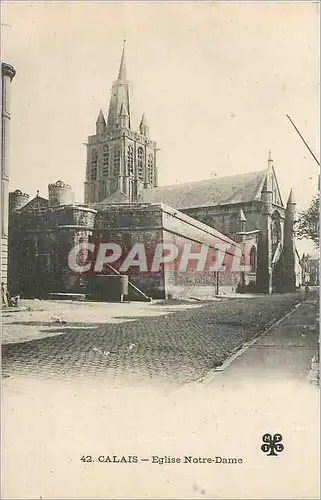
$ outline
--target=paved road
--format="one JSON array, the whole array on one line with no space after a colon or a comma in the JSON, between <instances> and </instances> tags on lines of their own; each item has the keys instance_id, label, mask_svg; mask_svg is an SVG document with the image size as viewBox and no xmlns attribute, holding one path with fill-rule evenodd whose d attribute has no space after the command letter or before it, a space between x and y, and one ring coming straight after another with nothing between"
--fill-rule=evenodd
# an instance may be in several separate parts
<instances>
[{"instance_id":1,"label":"paved road","mask_svg":"<svg viewBox=\"0 0 321 500\"><path fill-rule=\"evenodd\" d=\"M269 324L289 311L300 300L301 294L261 296L249 299L241 298L216 302L197 309L189 309L164 316L136 318L132 321L119 324L86 324L80 323L68 324L65 329L59 326L59 336L4 346L2 350L4 375L9 376L17 374L39 377L70 378L81 376L87 379L98 377L109 377L114 378L127 376L131 379L143 381L151 379L179 384L194 381L204 376L212 369L222 364L236 349L253 338ZM22 321L21 328L25 328Z\"/></svg>"},{"instance_id":2,"label":"paved road","mask_svg":"<svg viewBox=\"0 0 321 500\"><path fill-rule=\"evenodd\" d=\"M4 371L11 376L3 380L2 497L7 499L26 498L145 498L271 498L319 498L319 406L318 389L306 380L310 357L316 345L317 335L315 327L317 302L314 298L295 309L291 315L254 344L221 373L214 374L209 370L224 360L233 349L251 338L269 322L293 308L299 296L273 296L250 299L241 298L156 317L136 318L130 323L97 325L91 330L87 324L59 336L3 347ZM143 462L136 465L84 463L79 460L83 454L90 455L184 456L212 456L243 457L241 466L212 465L175 465L161 466ZM262 435L266 433L282 433L285 450L277 457L270 457L261 451ZM110 359L93 349L111 350ZM123 383L123 373L129 374L128 384ZM131 350L126 349L130 342L138 344ZM116 378L112 383L107 383L111 376ZM205 377L203 382L196 381L200 376ZM138 377L146 383L135 383ZM180 386L174 384L193 381Z\"/></svg>"}]
</instances>

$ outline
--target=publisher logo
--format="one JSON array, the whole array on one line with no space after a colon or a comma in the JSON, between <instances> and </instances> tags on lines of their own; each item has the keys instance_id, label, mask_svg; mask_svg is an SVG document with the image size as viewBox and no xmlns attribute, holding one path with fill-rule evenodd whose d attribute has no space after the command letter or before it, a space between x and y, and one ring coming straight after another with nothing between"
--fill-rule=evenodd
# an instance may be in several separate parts
<instances>
[{"instance_id":1,"label":"publisher logo","mask_svg":"<svg viewBox=\"0 0 321 500\"><path fill-rule=\"evenodd\" d=\"M283 438L281 434L277 433L272 436L271 434L267 433L263 435L262 440L264 444L261 446L261 450L265 453L267 453L267 456L276 456L285 449L281 442Z\"/></svg>"}]
</instances>

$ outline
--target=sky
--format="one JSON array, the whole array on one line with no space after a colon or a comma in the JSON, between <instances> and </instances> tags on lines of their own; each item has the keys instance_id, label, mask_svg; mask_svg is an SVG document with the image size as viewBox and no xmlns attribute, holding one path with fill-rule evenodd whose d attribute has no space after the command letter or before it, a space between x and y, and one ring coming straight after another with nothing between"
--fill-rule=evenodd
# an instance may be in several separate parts
<instances>
[{"instance_id":1,"label":"sky","mask_svg":"<svg viewBox=\"0 0 321 500\"><path fill-rule=\"evenodd\" d=\"M14 65L17 72L11 87L10 190L19 189L35 197L37 189L46 198L48 183L61 179L73 186L77 201L83 201L87 136L95 133L95 123L100 107L107 114L112 81L117 77L123 41L126 37L127 73L131 83L133 126L138 126L141 115L145 111L151 130L151 135L160 149L158 156L159 184L163 185L259 170L267 166L268 153L271 149L284 203L292 187L299 209L306 208L317 191L318 166L285 116L289 114L319 159L320 155L319 84L319 4L310 2L291 3L273 2L236 3L232 2L75 2L2 2L2 23L10 26L2 26L2 59Z\"/></svg>"}]
</instances>

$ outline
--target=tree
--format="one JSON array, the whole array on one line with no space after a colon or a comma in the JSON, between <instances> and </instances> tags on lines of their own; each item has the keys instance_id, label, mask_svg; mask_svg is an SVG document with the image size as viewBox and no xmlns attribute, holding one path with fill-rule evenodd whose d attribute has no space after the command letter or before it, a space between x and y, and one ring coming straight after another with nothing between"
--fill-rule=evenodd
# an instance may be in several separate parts
<instances>
[{"instance_id":1,"label":"tree","mask_svg":"<svg viewBox=\"0 0 321 500\"><path fill-rule=\"evenodd\" d=\"M297 235L299 239L305 238L310 239L314 242L317 247L319 247L319 237L320 207L320 203L319 196L313 197L313 199L308 209L302 211L299 215L297 230Z\"/></svg>"}]
</instances>

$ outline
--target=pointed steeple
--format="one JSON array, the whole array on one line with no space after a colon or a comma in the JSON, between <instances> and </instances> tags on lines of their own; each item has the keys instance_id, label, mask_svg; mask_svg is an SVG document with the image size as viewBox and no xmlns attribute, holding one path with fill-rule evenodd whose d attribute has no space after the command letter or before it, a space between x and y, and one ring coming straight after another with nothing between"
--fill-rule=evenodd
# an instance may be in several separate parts
<instances>
[{"instance_id":1,"label":"pointed steeple","mask_svg":"<svg viewBox=\"0 0 321 500\"><path fill-rule=\"evenodd\" d=\"M105 130L106 126L106 122L102 110L100 110L99 114L96 121L96 133L99 134L103 132Z\"/></svg>"},{"instance_id":2,"label":"pointed steeple","mask_svg":"<svg viewBox=\"0 0 321 500\"><path fill-rule=\"evenodd\" d=\"M268 166L267 173L265 181L263 190L268 191L272 191L272 185L273 167L273 161L271 153L271 150L269 150L268 161Z\"/></svg>"},{"instance_id":3,"label":"pointed steeple","mask_svg":"<svg viewBox=\"0 0 321 500\"><path fill-rule=\"evenodd\" d=\"M144 112L142 115L142 116L140 124L140 133L145 136L148 137L149 135L149 126Z\"/></svg>"},{"instance_id":4,"label":"pointed steeple","mask_svg":"<svg viewBox=\"0 0 321 500\"><path fill-rule=\"evenodd\" d=\"M126 108L128 116L128 128L132 127L130 118L131 116L130 104L129 87L129 83L127 79L126 68L125 45L125 40L124 42L121 59L117 80L114 81L112 85L111 96L109 108L108 119L107 124L108 128L118 128L119 124L119 119L120 115L121 107L124 104Z\"/></svg>"},{"instance_id":5,"label":"pointed steeple","mask_svg":"<svg viewBox=\"0 0 321 500\"><path fill-rule=\"evenodd\" d=\"M105 120L104 115L101 109L100 110L100 111L96 121L96 125L97 124L99 123L106 124Z\"/></svg>"},{"instance_id":6,"label":"pointed steeple","mask_svg":"<svg viewBox=\"0 0 321 500\"><path fill-rule=\"evenodd\" d=\"M245 215L242 209L242 207L239 212L239 220L240 232L244 232L245 228L245 224L247 220Z\"/></svg>"},{"instance_id":7,"label":"pointed steeple","mask_svg":"<svg viewBox=\"0 0 321 500\"><path fill-rule=\"evenodd\" d=\"M287 203L287 205L296 205L296 202L294 196L293 191L291 188L289 195Z\"/></svg>"},{"instance_id":8,"label":"pointed steeple","mask_svg":"<svg viewBox=\"0 0 321 500\"><path fill-rule=\"evenodd\" d=\"M242 222L246 222L247 220L242 208L240 209L239 218L240 216L239 220Z\"/></svg>"},{"instance_id":9,"label":"pointed steeple","mask_svg":"<svg viewBox=\"0 0 321 500\"><path fill-rule=\"evenodd\" d=\"M272 173L273 167L273 161L271 153L271 150L269 150L268 161L268 172L271 173Z\"/></svg>"},{"instance_id":10,"label":"pointed steeple","mask_svg":"<svg viewBox=\"0 0 321 500\"><path fill-rule=\"evenodd\" d=\"M122 53L119 71L118 76L118 80L121 81L126 81L126 60L125 49L126 39L124 39Z\"/></svg>"},{"instance_id":11,"label":"pointed steeple","mask_svg":"<svg viewBox=\"0 0 321 500\"><path fill-rule=\"evenodd\" d=\"M294 197L293 191L291 188L287 202L287 206L286 210L291 216L293 223L297 221L296 204L297 206L297 204Z\"/></svg>"},{"instance_id":12,"label":"pointed steeple","mask_svg":"<svg viewBox=\"0 0 321 500\"><path fill-rule=\"evenodd\" d=\"M120 128L129 128L129 115L126 104L125 102L122 102L119 114L119 124Z\"/></svg>"},{"instance_id":13,"label":"pointed steeple","mask_svg":"<svg viewBox=\"0 0 321 500\"><path fill-rule=\"evenodd\" d=\"M269 214L273 213L272 212L272 204L273 182L273 160L271 154L271 150L269 151L268 162L268 167L266 173L264 182L261 194L261 200L264 204L264 213Z\"/></svg>"},{"instance_id":14,"label":"pointed steeple","mask_svg":"<svg viewBox=\"0 0 321 500\"><path fill-rule=\"evenodd\" d=\"M296 215L295 204L292 190L291 190L288 198L287 205L285 213L284 225L283 242L283 252L282 257L283 261L282 276L282 281L283 291L291 292L291 291L295 290L295 229Z\"/></svg>"},{"instance_id":15,"label":"pointed steeple","mask_svg":"<svg viewBox=\"0 0 321 500\"><path fill-rule=\"evenodd\" d=\"M145 113L143 113L142 116L140 124L140 127L145 126L149 127L148 126L148 124Z\"/></svg>"}]
</instances>

